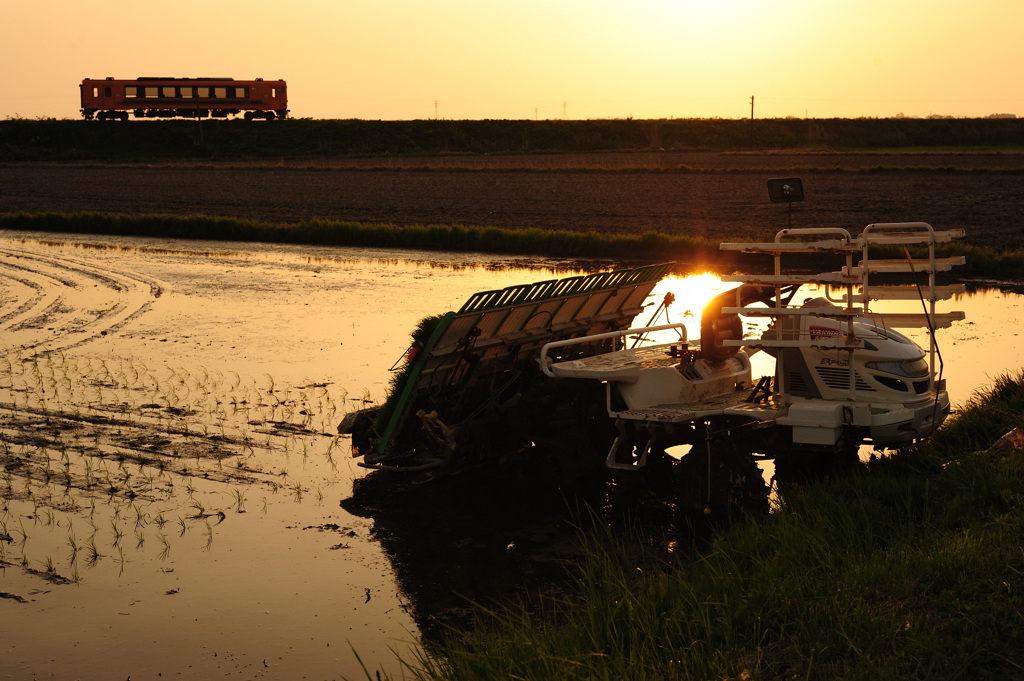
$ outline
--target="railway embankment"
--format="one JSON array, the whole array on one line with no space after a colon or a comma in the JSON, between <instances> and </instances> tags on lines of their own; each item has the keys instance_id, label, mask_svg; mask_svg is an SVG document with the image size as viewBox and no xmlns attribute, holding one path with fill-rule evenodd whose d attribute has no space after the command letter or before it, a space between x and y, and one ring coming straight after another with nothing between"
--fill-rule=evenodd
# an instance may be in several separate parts
<instances>
[{"instance_id":1,"label":"railway embankment","mask_svg":"<svg viewBox=\"0 0 1024 681\"><path fill-rule=\"evenodd\" d=\"M106 121L6 119L0 122L0 162L79 161L121 161L319 159L358 156L509 155L645 151L660 152L701 151L760 152L768 150L840 151L1024 151L1024 119L804 119L788 118L751 120L718 119L486 120L430 120L396 121L291 119L279 121L212 120L152 120Z\"/></svg>"}]
</instances>

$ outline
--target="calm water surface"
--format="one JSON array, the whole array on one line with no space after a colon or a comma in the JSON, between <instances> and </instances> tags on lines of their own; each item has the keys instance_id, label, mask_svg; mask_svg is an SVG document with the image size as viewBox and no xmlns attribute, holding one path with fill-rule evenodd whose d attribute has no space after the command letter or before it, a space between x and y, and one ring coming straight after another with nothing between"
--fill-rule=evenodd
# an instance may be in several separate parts
<instances>
[{"instance_id":1,"label":"calm water surface","mask_svg":"<svg viewBox=\"0 0 1024 681\"><path fill-rule=\"evenodd\" d=\"M333 430L344 412L384 397L391 368L408 347L410 330L422 316L458 309L473 292L579 273L581 263L493 256L6 233L0 240L0 338L5 357L0 370L0 429L7 471L0 483L0 593L0 649L10 678L41 676L92 678L330 678L362 676L353 648L370 667L398 671L393 654L417 641L422 613L373 533L373 520L348 514L339 505L362 474ZM960 405L998 374L1019 370L1024 297L1008 290L980 288L942 306L966 311L967 320L938 334L951 396ZM686 321L697 338L702 302L724 286L712 276L666 278L651 300L675 293L671 321Z\"/></svg>"}]
</instances>

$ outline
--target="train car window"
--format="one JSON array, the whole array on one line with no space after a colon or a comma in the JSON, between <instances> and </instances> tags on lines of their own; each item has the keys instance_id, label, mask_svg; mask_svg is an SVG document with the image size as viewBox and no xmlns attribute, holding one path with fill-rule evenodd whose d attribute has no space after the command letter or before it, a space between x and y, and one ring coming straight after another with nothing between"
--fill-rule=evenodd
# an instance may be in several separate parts
<instances>
[{"instance_id":1,"label":"train car window","mask_svg":"<svg viewBox=\"0 0 1024 681\"><path fill-rule=\"evenodd\" d=\"M158 87L148 86L144 88L145 96L147 98L158 98Z\"/></svg>"},{"instance_id":2,"label":"train car window","mask_svg":"<svg viewBox=\"0 0 1024 681\"><path fill-rule=\"evenodd\" d=\"M98 96L98 87L93 87L92 90L92 94L93 98L97 98Z\"/></svg>"},{"instance_id":3,"label":"train car window","mask_svg":"<svg viewBox=\"0 0 1024 681\"><path fill-rule=\"evenodd\" d=\"M197 87L197 97L208 98L210 97L210 87Z\"/></svg>"},{"instance_id":4,"label":"train car window","mask_svg":"<svg viewBox=\"0 0 1024 681\"><path fill-rule=\"evenodd\" d=\"M175 95L175 88L172 86L165 86L161 88L161 96L167 98L173 98Z\"/></svg>"},{"instance_id":5,"label":"train car window","mask_svg":"<svg viewBox=\"0 0 1024 681\"><path fill-rule=\"evenodd\" d=\"M271 96L272 98L276 98L277 96L277 88L271 88Z\"/></svg>"},{"instance_id":6,"label":"train car window","mask_svg":"<svg viewBox=\"0 0 1024 681\"><path fill-rule=\"evenodd\" d=\"M125 96L128 98L133 98L137 97L137 86L126 86L125 91Z\"/></svg>"},{"instance_id":7,"label":"train car window","mask_svg":"<svg viewBox=\"0 0 1024 681\"><path fill-rule=\"evenodd\" d=\"M181 97L186 98L193 98L193 87L180 87Z\"/></svg>"}]
</instances>

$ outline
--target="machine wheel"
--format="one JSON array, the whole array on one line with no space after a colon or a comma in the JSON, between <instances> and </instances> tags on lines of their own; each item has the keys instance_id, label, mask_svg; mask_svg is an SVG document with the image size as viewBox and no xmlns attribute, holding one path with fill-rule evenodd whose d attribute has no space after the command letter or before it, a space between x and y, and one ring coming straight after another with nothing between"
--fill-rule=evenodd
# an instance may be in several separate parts
<instances>
[{"instance_id":1,"label":"machine wheel","mask_svg":"<svg viewBox=\"0 0 1024 681\"><path fill-rule=\"evenodd\" d=\"M847 473L860 465L858 453L860 441L852 442L842 442L832 450L804 450L793 448L778 454L775 459L775 479L781 489L796 486Z\"/></svg>"},{"instance_id":2,"label":"machine wheel","mask_svg":"<svg viewBox=\"0 0 1024 681\"><path fill-rule=\"evenodd\" d=\"M605 475L604 460L616 434L613 423L603 408L604 388L600 384L570 379L549 380L542 392L533 394L528 401L533 407L524 420L531 425L530 437L541 456L551 463L563 481L572 482Z\"/></svg>"},{"instance_id":3,"label":"machine wheel","mask_svg":"<svg viewBox=\"0 0 1024 681\"><path fill-rule=\"evenodd\" d=\"M740 450L732 438L725 436L712 436L706 441L695 445L679 462L676 473L676 490L677 510L683 514L698 513L718 519L725 519L738 515L758 515L768 513L768 489L760 469L748 452Z\"/></svg>"}]
</instances>

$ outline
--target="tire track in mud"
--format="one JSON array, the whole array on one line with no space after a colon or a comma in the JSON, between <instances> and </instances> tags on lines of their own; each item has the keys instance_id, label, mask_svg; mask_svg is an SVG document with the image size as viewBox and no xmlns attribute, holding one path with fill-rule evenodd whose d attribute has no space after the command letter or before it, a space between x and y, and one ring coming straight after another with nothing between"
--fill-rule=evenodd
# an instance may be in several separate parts
<instances>
[{"instance_id":1,"label":"tire track in mud","mask_svg":"<svg viewBox=\"0 0 1024 681\"><path fill-rule=\"evenodd\" d=\"M44 353L65 351L116 330L146 312L154 300L165 292L166 284L133 272L87 262L66 256L43 254L26 249L7 246L0 248L0 335L5 346L22 351Z\"/></svg>"}]
</instances>

